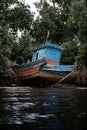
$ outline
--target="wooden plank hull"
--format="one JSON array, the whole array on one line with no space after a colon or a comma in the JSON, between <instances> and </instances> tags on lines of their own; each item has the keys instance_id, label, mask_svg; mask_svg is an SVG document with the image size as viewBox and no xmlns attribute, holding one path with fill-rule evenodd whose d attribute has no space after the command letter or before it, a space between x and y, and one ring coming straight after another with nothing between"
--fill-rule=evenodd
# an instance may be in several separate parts
<instances>
[{"instance_id":1,"label":"wooden plank hull","mask_svg":"<svg viewBox=\"0 0 87 130\"><path fill-rule=\"evenodd\" d=\"M40 66L41 66L47 63L46 59L44 58L39 60L38 60L34 62L28 63L22 64L24 65L14 66L16 71L16 73L18 76L20 80L24 80L32 78L37 76L38 75Z\"/></svg>"},{"instance_id":2,"label":"wooden plank hull","mask_svg":"<svg viewBox=\"0 0 87 130\"><path fill-rule=\"evenodd\" d=\"M61 79L65 76L72 71L73 68L69 66L65 67L67 66L63 66L55 64L47 65L47 61L44 57L43 59L37 60L37 61L22 65L18 66L15 66L16 72L20 80L23 81L27 80L30 81L30 80L36 78L37 80L31 80L33 81L36 82L38 81L37 77L40 77L40 81L42 79L43 81L43 79L47 81L50 81L55 82Z\"/></svg>"},{"instance_id":3,"label":"wooden plank hull","mask_svg":"<svg viewBox=\"0 0 87 130\"><path fill-rule=\"evenodd\" d=\"M57 81L61 79L71 72L71 71L75 70L75 67L72 65L58 65L54 64L56 65L50 64L52 65L47 65L41 66L39 72L40 70L40 76L44 78L48 79L52 81Z\"/></svg>"}]
</instances>

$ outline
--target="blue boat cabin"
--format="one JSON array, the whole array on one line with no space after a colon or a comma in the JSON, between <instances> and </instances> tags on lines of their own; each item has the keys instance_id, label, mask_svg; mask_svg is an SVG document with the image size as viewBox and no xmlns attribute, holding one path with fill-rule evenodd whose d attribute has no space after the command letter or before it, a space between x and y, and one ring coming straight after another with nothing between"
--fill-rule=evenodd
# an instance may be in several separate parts
<instances>
[{"instance_id":1,"label":"blue boat cabin","mask_svg":"<svg viewBox=\"0 0 87 130\"><path fill-rule=\"evenodd\" d=\"M43 59L41 58L46 57L48 65L49 64L60 64L61 55L63 48L60 46L48 43L49 44L46 44L42 47L37 48L33 50L33 54L32 61L33 62L39 59Z\"/></svg>"}]
</instances>

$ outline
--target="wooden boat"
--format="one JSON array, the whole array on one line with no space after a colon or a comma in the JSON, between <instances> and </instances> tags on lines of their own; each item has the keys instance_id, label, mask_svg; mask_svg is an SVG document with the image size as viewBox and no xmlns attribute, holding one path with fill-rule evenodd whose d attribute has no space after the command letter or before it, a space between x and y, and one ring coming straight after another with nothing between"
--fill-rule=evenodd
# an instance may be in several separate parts
<instances>
[{"instance_id":1,"label":"wooden boat","mask_svg":"<svg viewBox=\"0 0 87 130\"><path fill-rule=\"evenodd\" d=\"M28 84L35 84L33 85L37 84L41 85L45 83L51 84L49 83L54 83L59 80L61 79L75 69L76 68L72 65L60 65L60 61L63 48L60 46L48 43L49 44L46 44L40 47L36 48L33 50L33 54L31 63L25 63L21 65L18 65L14 66L16 70L16 72L20 80L23 81L24 84L25 80Z\"/></svg>"}]
</instances>

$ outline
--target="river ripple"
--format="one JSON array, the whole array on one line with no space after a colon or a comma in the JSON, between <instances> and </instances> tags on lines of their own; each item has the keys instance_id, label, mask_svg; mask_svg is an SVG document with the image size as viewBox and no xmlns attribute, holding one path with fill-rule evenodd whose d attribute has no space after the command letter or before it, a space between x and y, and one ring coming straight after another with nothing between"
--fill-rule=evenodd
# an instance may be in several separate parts
<instances>
[{"instance_id":1,"label":"river ripple","mask_svg":"<svg viewBox=\"0 0 87 130\"><path fill-rule=\"evenodd\" d=\"M87 125L86 123L87 115L87 104L86 106L87 100L87 89L70 87L56 88L41 88L21 87L1 87L0 90L0 130L3 129L7 129L7 128L12 130L27 129L31 130L30 129L34 130L38 129L45 130L81 130L86 129Z\"/></svg>"}]
</instances>

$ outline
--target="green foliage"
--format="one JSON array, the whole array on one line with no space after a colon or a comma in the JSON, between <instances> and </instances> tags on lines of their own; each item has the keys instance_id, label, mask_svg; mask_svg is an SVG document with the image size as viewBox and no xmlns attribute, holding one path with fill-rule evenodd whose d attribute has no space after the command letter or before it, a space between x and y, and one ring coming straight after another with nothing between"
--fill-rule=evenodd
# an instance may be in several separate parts
<instances>
[{"instance_id":1,"label":"green foliage","mask_svg":"<svg viewBox=\"0 0 87 130\"><path fill-rule=\"evenodd\" d=\"M8 7L12 7L10 6L18 3L18 0L0 0L0 22L3 21L3 24L7 24L9 13L10 15L10 8Z\"/></svg>"},{"instance_id":2,"label":"green foliage","mask_svg":"<svg viewBox=\"0 0 87 130\"><path fill-rule=\"evenodd\" d=\"M15 60L18 62L16 63L20 63L18 64L25 62L29 59L31 58L31 54L32 44L32 38L29 32L27 31L25 31L21 34L23 35L19 38L18 43L15 43L12 49L12 53L10 59L14 61Z\"/></svg>"},{"instance_id":3,"label":"green foliage","mask_svg":"<svg viewBox=\"0 0 87 130\"><path fill-rule=\"evenodd\" d=\"M64 49L62 56L61 63L62 64L72 64L70 65L75 64L75 59L77 55L77 43L73 40L74 41L69 41L69 40L65 42L62 44L62 45Z\"/></svg>"},{"instance_id":4,"label":"green foliage","mask_svg":"<svg viewBox=\"0 0 87 130\"><path fill-rule=\"evenodd\" d=\"M14 42L14 36L13 35L9 33L8 28L7 26L2 26L4 25L0 26L0 74L1 74L5 75L6 71L5 73L7 63L9 59L11 53L12 45Z\"/></svg>"},{"instance_id":5,"label":"green foliage","mask_svg":"<svg viewBox=\"0 0 87 130\"><path fill-rule=\"evenodd\" d=\"M24 31L22 30L29 30L30 32L31 23L32 25L33 16L30 11L30 10L29 6L26 6L17 0L0 0L0 84L6 82L3 79L9 78L9 76L7 72L8 68L8 65L7 64L9 60L14 54L14 57L18 57L19 54L19 57L23 55L23 56L25 55L27 56L30 49L31 48L27 49L28 45L25 47L24 45L25 49L23 48L25 51L22 52L22 48L20 52L21 53L18 53L19 49L20 41L19 43L17 42L18 38L17 31L18 33L18 30ZM15 49L16 47L15 52L12 51L14 47ZM20 42L23 44L22 42L25 42L23 41ZM30 39L31 38L27 39L30 40ZM24 37L23 38L26 40ZM26 42L28 42L27 40Z\"/></svg>"},{"instance_id":6,"label":"green foliage","mask_svg":"<svg viewBox=\"0 0 87 130\"><path fill-rule=\"evenodd\" d=\"M87 40L86 34L87 32L87 10L86 3L85 2L81 0L76 0L78 1L74 1L71 7L69 15L68 24L68 25L74 29L75 30L74 34L75 33L81 41L83 41Z\"/></svg>"},{"instance_id":7,"label":"green foliage","mask_svg":"<svg viewBox=\"0 0 87 130\"><path fill-rule=\"evenodd\" d=\"M47 3L45 2L42 6L42 7L40 11L40 17L35 20L33 24L32 34L34 38L35 38L37 43L42 43L46 42L46 40L48 29L50 32L50 40L53 41L53 37L55 36L55 31L57 28L56 24L58 24L56 22L58 18L57 14L57 10L52 7Z\"/></svg>"},{"instance_id":8,"label":"green foliage","mask_svg":"<svg viewBox=\"0 0 87 130\"><path fill-rule=\"evenodd\" d=\"M69 7L72 2L72 1L68 0L68 2L64 1L66 0L59 1L53 0L49 0L51 1L51 5L47 2L43 0L39 1L41 2L36 3L36 6L39 12L39 16L40 15L33 23L33 27L32 32L33 37L35 38L37 43L42 43L46 41L46 36L49 29L50 35L48 40L55 43L60 43L64 41L64 39L66 39L70 37L72 37L72 35L69 28L68 28L66 23L68 16L69 11Z\"/></svg>"},{"instance_id":9,"label":"green foliage","mask_svg":"<svg viewBox=\"0 0 87 130\"><path fill-rule=\"evenodd\" d=\"M17 31L18 29L22 30L27 29L25 30L30 30L31 24L32 24L33 16L30 11L30 7L28 6L23 5L25 4L20 3L12 9L11 8L10 13L8 17L8 22L10 23L10 27L14 30Z\"/></svg>"},{"instance_id":10,"label":"green foliage","mask_svg":"<svg viewBox=\"0 0 87 130\"><path fill-rule=\"evenodd\" d=\"M1 0L0 3L0 19L3 23L4 24L8 24L10 28L12 28L15 33L16 31L17 33L18 29L23 30L25 29L30 30L31 24L32 24L33 16L30 11L30 7L23 4L17 0L11 0L13 1L9 0Z\"/></svg>"},{"instance_id":11,"label":"green foliage","mask_svg":"<svg viewBox=\"0 0 87 130\"><path fill-rule=\"evenodd\" d=\"M69 26L75 30L74 34L77 35L78 38L80 42L80 46L78 46L78 54L76 60L76 61L78 65L79 68L79 66L82 67L87 65L86 59L87 55L87 46L86 48L87 44L87 34L86 36L87 32L87 4L85 0L81 1L83 0L76 0L78 1L74 1L70 9L69 17L68 22L67 20Z\"/></svg>"}]
</instances>

